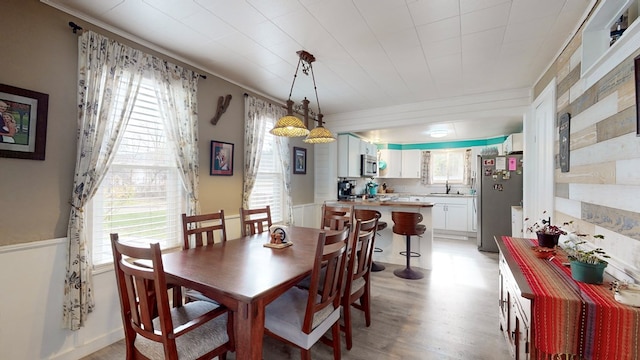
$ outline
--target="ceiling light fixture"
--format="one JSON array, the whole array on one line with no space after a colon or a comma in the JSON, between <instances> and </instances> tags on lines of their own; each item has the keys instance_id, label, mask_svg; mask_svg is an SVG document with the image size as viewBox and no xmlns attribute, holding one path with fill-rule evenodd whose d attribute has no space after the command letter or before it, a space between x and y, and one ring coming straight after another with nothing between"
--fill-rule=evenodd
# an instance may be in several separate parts
<instances>
[{"instance_id":1,"label":"ceiling light fixture","mask_svg":"<svg viewBox=\"0 0 640 360\"><path fill-rule=\"evenodd\" d=\"M302 50L297 52L299 60L294 76L287 102L287 115L280 119L278 121L270 133L277 136L298 137L307 135L307 139L302 140L306 143L326 143L335 141L335 137L323 126L322 115L319 104L316 84L312 64L315 60L314 56L306 51ZM294 103L291 99L292 92L294 87L298 72L302 63L302 72L307 75L311 72L318 110L317 120L312 112L311 119L318 122L318 126L310 132L307 128L309 120L309 100L305 97L300 106L296 110L302 109L303 112L304 122L294 115Z\"/></svg>"},{"instance_id":2,"label":"ceiling light fixture","mask_svg":"<svg viewBox=\"0 0 640 360\"><path fill-rule=\"evenodd\" d=\"M430 136L434 138L440 138L444 137L448 135L448 131L446 130L440 129L442 130L434 130L430 132Z\"/></svg>"}]
</instances>

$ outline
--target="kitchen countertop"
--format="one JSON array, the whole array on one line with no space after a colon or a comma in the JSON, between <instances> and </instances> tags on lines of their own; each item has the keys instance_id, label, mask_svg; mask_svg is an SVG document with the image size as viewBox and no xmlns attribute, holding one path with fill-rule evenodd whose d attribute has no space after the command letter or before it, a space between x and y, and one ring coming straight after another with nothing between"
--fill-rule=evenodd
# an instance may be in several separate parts
<instances>
[{"instance_id":1,"label":"kitchen countertop","mask_svg":"<svg viewBox=\"0 0 640 360\"><path fill-rule=\"evenodd\" d=\"M337 200L333 203L344 205L351 205L358 206L356 205L367 206L383 206L406 207L421 207L419 208L433 207L435 203L427 202L417 202L395 201L391 200L387 201L371 200L367 200L357 199L355 200Z\"/></svg>"},{"instance_id":2,"label":"kitchen countertop","mask_svg":"<svg viewBox=\"0 0 640 360\"><path fill-rule=\"evenodd\" d=\"M410 197L414 196L425 197L475 197L475 194L453 193L448 194L442 193L417 194L415 193L397 193L378 193L377 196L392 197Z\"/></svg>"}]
</instances>

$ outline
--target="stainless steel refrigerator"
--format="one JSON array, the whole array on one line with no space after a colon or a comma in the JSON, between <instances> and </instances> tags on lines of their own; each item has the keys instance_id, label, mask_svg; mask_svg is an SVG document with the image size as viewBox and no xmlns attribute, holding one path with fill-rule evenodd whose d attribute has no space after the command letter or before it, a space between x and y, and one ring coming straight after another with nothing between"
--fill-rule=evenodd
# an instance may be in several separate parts
<instances>
[{"instance_id":1,"label":"stainless steel refrigerator","mask_svg":"<svg viewBox=\"0 0 640 360\"><path fill-rule=\"evenodd\" d=\"M514 154L510 155L478 155L477 182L478 187L477 196L478 205L477 220L478 227L477 242L479 251L499 252L494 237L499 238L504 235L511 235L511 206L522 206L523 182L523 171L522 154Z\"/></svg>"}]
</instances>

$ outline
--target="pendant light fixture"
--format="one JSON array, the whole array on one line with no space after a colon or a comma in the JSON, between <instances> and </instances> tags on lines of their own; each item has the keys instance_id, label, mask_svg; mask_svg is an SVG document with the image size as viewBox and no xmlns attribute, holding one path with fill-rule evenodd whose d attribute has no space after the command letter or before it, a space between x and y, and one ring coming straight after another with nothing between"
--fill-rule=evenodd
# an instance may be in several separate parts
<instances>
[{"instance_id":1,"label":"pendant light fixture","mask_svg":"<svg viewBox=\"0 0 640 360\"><path fill-rule=\"evenodd\" d=\"M287 115L280 119L278 121L270 133L277 136L296 137L304 136L308 135L304 142L307 143L325 143L335 141L335 137L323 126L322 115L320 108L314 74L312 64L315 60L314 56L306 51L302 50L297 52L299 60L294 76L287 102ZM311 72L316 100L318 104L318 119L315 119L312 115L311 119L318 122L318 126L310 132L305 125L309 123L309 100L305 98L302 102L301 107L303 111L304 122L294 115L294 103L291 99L292 92L294 87L298 72L302 63L302 72L307 75Z\"/></svg>"}]
</instances>

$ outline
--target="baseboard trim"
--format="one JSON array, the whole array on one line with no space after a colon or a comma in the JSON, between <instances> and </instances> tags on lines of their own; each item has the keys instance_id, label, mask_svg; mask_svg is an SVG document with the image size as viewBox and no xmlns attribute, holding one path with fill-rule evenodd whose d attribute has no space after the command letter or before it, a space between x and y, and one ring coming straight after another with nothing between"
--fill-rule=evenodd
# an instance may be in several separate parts
<instances>
[{"instance_id":1,"label":"baseboard trim","mask_svg":"<svg viewBox=\"0 0 640 360\"><path fill-rule=\"evenodd\" d=\"M120 328L93 339L83 344L79 344L64 352L56 354L48 358L51 360L76 360L89 355L106 347L124 338L124 333L122 328Z\"/></svg>"}]
</instances>

